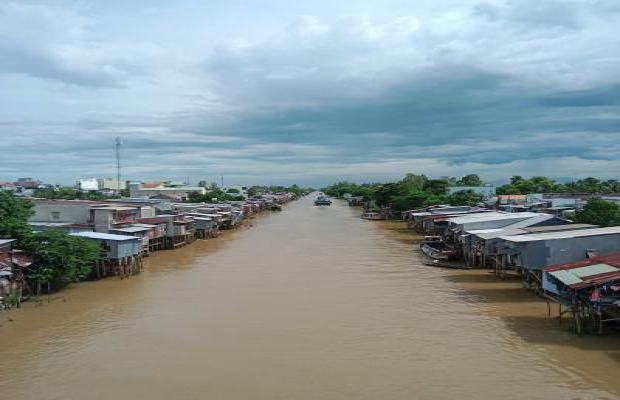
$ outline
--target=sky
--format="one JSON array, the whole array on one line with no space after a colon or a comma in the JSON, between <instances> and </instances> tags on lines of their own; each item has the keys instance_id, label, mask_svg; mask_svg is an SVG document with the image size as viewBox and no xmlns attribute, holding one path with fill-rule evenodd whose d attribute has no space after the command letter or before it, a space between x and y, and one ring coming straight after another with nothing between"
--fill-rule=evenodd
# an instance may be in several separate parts
<instances>
[{"instance_id":1,"label":"sky","mask_svg":"<svg viewBox=\"0 0 620 400\"><path fill-rule=\"evenodd\" d=\"M0 11L0 181L28 177L69 185L78 179L115 176L114 138L121 137L122 178L145 181L162 179L219 182L222 173L229 185L298 184L320 186L344 179L360 182L391 181L411 172L434 177L475 173L492 182L518 175L530 176L619 178L620 165L620 2L616 0L356 0L315 0L307 3L282 0L207 0L73 0L21 1L1 0Z\"/></svg>"}]
</instances>

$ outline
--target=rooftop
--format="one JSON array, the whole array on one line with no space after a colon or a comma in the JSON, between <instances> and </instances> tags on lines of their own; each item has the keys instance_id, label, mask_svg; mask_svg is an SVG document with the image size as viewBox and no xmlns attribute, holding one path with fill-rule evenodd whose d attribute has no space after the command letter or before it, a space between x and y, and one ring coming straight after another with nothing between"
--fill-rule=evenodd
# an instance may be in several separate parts
<instances>
[{"instance_id":1,"label":"rooftop","mask_svg":"<svg viewBox=\"0 0 620 400\"><path fill-rule=\"evenodd\" d=\"M550 274L570 288L577 289L620 279L620 253L613 253L605 255L594 257L590 259L543 268L543 272Z\"/></svg>"},{"instance_id":2,"label":"rooftop","mask_svg":"<svg viewBox=\"0 0 620 400\"><path fill-rule=\"evenodd\" d=\"M137 240L141 240L138 238L133 236L123 235L95 232L81 232L77 233L72 233L69 235L74 236L102 240L120 241Z\"/></svg>"},{"instance_id":3,"label":"rooftop","mask_svg":"<svg viewBox=\"0 0 620 400\"><path fill-rule=\"evenodd\" d=\"M111 205L109 206L92 207L93 210L105 210L124 211L132 211L136 210L136 207Z\"/></svg>"},{"instance_id":4,"label":"rooftop","mask_svg":"<svg viewBox=\"0 0 620 400\"><path fill-rule=\"evenodd\" d=\"M526 242L544 240L550 240L570 238L616 234L620 234L620 227L608 227L606 228L601 228L583 229L566 231L552 232L533 233L516 236L502 236L501 239L512 242Z\"/></svg>"},{"instance_id":5,"label":"rooftop","mask_svg":"<svg viewBox=\"0 0 620 400\"><path fill-rule=\"evenodd\" d=\"M455 224L463 224L479 222L483 222L499 220L522 219L530 218L539 216L541 214L537 213L524 212L520 213L511 213L489 212L491 213L474 214L466 216L450 218L449 221Z\"/></svg>"},{"instance_id":6,"label":"rooftop","mask_svg":"<svg viewBox=\"0 0 620 400\"><path fill-rule=\"evenodd\" d=\"M583 229L598 228L598 225L584 224L565 224L563 225L542 226L538 227L526 227L522 228L529 233L554 232L552 231L563 231Z\"/></svg>"},{"instance_id":7,"label":"rooftop","mask_svg":"<svg viewBox=\"0 0 620 400\"><path fill-rule=\"evenodd\" d=\"M143 232L151 230L153 228L148 227L134 226L129 226L131 227L121 228L116 228L111 230L116 231L129 233L132 233Z\"/></svg>"}]
</instances>

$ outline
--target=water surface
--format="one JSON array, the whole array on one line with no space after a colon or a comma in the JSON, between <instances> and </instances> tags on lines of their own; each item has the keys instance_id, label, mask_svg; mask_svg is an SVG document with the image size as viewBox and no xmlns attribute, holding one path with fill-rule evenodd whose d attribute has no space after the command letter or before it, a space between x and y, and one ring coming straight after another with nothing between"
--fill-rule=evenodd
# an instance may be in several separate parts
<instances>
[{"instance_id":1,"label":"water surface","mask_svg":"<svg viewBox=\"0 0 620 400\"><path fill-rule=\"evenodd\" d=\"M110 279L74 285L41 307L28 306L10 313L0 314L0 358L3 362L1 399L39 399L323 399L617 399L620 392L620 348L618 338L577 338L546 318L546 305L509 282L497 282L483 273L446 271L422 265L418 254L412 251L414 236L390 225L356 219L358 211L337 202L330 207L313 207L311 197L286 205L282 213L261 215L248 227L174 251L159 252L147 259L145 273L127 280Z\"/></svg>"}]
</instances>

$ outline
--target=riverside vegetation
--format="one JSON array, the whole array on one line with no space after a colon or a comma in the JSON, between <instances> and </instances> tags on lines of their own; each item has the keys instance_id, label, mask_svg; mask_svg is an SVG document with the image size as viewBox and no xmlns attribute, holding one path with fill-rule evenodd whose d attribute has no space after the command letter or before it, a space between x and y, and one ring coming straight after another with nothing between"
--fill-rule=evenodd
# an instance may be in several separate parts
<instances>
[{"instance_id":1,"label":"riverside vegetation","mask_svg":"<svg viewBox=\"0 0 620 400\"><path fill-rule=\"evenodd\" d=\"M321 189L327 194L334 197L341 197L345 194L363 197L370 209L390 208L393 212L398 212L441 204L476 206L482 202L482 196L471 191L463 191L447 196L446 189L452 186L481 186L485 184L477 174L466 175L459 179L453 178L432 179L422 175L408 173L400 181L383 183L366 183L358 184L347 181L342 181ZM550 178L539 176L528 178L520 176L513 176L508 183L497 187L497 195L510 195L540 193L578 194L586 194L591 196L584 208L573 215L574 222L595 224L601 226L613 226L620 225L620 205L601 199L598 195L607 194L620 194L620 181L614 179L602 180L592 177L577 180L565 183L559 183Z\"/></svg>"}]
</instances>

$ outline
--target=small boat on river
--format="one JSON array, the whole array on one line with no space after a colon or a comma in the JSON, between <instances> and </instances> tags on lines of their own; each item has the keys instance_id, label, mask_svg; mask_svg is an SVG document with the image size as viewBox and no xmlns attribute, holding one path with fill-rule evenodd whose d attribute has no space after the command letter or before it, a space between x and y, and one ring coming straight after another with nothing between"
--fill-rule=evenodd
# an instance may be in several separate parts
<instances>
[{"instance_id":1,"label":"small boat on river","mask_svg":"<svg viewBox=\"0 0 620 400\"><path fill-rule=\"evenodd\" d=\"M321 195L317 197L318 198L314 201L314 205L317 206L330 206L332 202L331 201L328 197Z\"/></svg>"},{"instance_id":2,"label":"small boat on river","mask_svg":"<svg viewBox=\"0 0 620 400\"><path fill-rule=\"evenodd\" d=\"M386 219L385 215L375 212L364 212L361 216L362 219L373 220L384 220Z\"/></svg>"},{"instance_id":3,"label":"small boat on river","mask_svg":"<svg viewBox=\"0 0 620 400\"><path fill-rule=\"evenodd\" d=\"M454 257L456 253L452 247L445 243L441 237L437 236L425 236L420 243L420 248L423 253L429 257L436 260L442 260L447 261Z\"/></svg>"}]
</instances>

